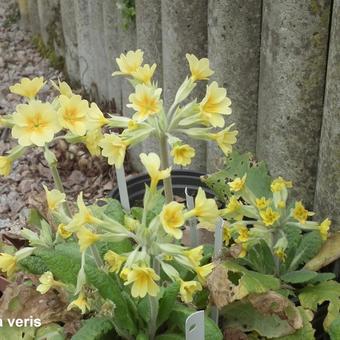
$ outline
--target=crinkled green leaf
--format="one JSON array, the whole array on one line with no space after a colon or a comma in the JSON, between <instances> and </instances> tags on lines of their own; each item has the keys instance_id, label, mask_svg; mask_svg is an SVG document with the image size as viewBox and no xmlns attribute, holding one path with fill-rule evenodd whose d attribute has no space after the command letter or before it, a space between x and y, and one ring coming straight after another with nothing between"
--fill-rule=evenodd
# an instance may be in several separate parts
<instances>
[{"instance_id":1,"label":"crinkled green leaf","mask_svg":"<svg viewBox=\"0 0 340 340\"><path fill-rule=\"evenodd\" d=\"M271 177L269 176L267 167L264 162L255 163L252 161L252 157L250 153L240 154L236 151L233 151L226 159L225 165L223 169L211 175L205 176L203 180L214 192L220 201L226 201L231 194L227 183L237 177L241 177L247 173L247 179L246 183L248 188L258 197L271 197L270 185L271 183Z\"/></svg>"},{"instance_id":2,"label":"crinkled green leaf","mask_svg":"<svg viewBox=\"0 0 340 340\"><path fill-rule=\"evenodd\" d=\"M296 284L309 282L310 281L318 276L318 273L317 273L313 271L303 270L298 270L300 271L295 271L289 272L281 276L281 280L282 280L287 283Z\"/></svg>"},{"instance_id":3,"label":"crinkled green leaf","mask_svg":"<svg viewBox=\"0 0 340 340\"><path fill-rule=\"evenodd\" d=\"M119 201L111 198L100 199L100 205L92 206L90 207L95 211L99 211L103 213L109 217L110 218L120 223L120 224L124 224L124 211Z\"/></svg>"},{"instance_id":4,"label":"crinkled green leaf","mask_svg":"<svg viewBox=\"0 0 340 340\"><path fill-rule=\"evenodd\" d=\"M190 308L182 304L176 303L172 309L169 318L168 324L171 326L177 326L185 334L185 324L186 320L192 313L196 311L196 310ZM222 340L223 336L220 330L216 324L213 320L206 316L205 317L205 340Z\"/></svg>"},{"instance_id":5,"label":"crinkled green leaf","mask_svg":"<svg viewBox=\"0 0 340 340\"><path fill-rule=\"evenodd\" d=\"M161 326L168 318L174 305L175 305L180 286L179 283L176 282L169 285L169 286L164 289L164 293L159 302L159 309L157 319L157 328Z\"/></svg>"},{"instance_id":6,"label":"crinkled green leaf","mask_svg":"<svg viewBox=\"0 0 340 340\"><path fill-rule=\"evenodd\" d=\"M339 340L340 338L340 316L337 318L332 322L328 331L331 340Z\"/></svg>"},{"instance_id":7,"label":"crinkled green leaf","mask_svg":"<svg viewBox=\"0 0 340 340\"><path fill-rule=\"evenodd\" d=\"M63 327L55 323L50 323L52 324L45 325L39 328L36 333L35 340L65 340L66 338Z\"/></svg>"},{"instance_id":8,"label":"crinkled green leaf","mask_svg":"<svg viewBox=\"0 0 340 340\"><path fill-rule=\"evenodd\" d=\"M129 239L125 239L119 242L105 242L101 241L96 243L96 246L102 257L106 254L106 252L110 250L115 252L119 254L131 252L133 249L131 241Z\"/></svg>"},{"instance_id":9,"label":"crinkled green leaf","mask_svg":"<svg viewBox=\"0 0 340 340\"><path fill-rule=\"evenodd\" d=\"M100 340L114 329L114 325L110 319L106 318L94 317L96 318L91 318L84 321L82 326L79 330L72 338L72 340Z\"/></svg>"},{"instance_id":10,"label":"crinkled green leaf","mask_svg":"<svg viewBox=\"0 0 340 340\"><path fill-rule=\"evenodd\" d=\"M17 339L24 340L35 340L35 338L36 328L32 327L15 327L17 326L12 327L4 320L2 327L0 329L0 340L13 340Z\"/></svg>"},{"instance_id":11,"label":"crinkled green leaf","mask_svg":"<svg viewBox=\"0 0 340 340\"><path fill-rule=\"evenodd\" d=\"M292 334L287 336L279 337L278 340L313 340L315 339L314 334L314 330L312 326L311 321L313 317L312 313L309 312L305 310L300 306L301 307L297 307L303 319L303 327Z\"/></svg>"},{"instance_id":12,"label":"crinkled green leaf","mask_svg":"<svg viewBox=\"0 0 340 340\"><path fill-rule=\"evenodd\" d=\"M37 275L41 275L45 272L49 270L42 258L38 256L33 255L25 258L20 261L19 262L20 266L26 271L32 274Z\"/></svg>"},{"instance_id":13,"label":"crinkled green leaf","mask_svg":"<svg viewBox=\"0 0 340 340\"><path fill-rule=\"evenodd\" d=\"M327 282L322 282L317 285L313 286L308 286L302 289L299 295L299 299L301 304L304 308L316 311L319 304L321 304L326 301L329 301L328 313L324 321L324 326L326 330L330 327L331 323L339 316L340 310L340 283L333 281L325 281Z\"/></svg>"}]
</instances>

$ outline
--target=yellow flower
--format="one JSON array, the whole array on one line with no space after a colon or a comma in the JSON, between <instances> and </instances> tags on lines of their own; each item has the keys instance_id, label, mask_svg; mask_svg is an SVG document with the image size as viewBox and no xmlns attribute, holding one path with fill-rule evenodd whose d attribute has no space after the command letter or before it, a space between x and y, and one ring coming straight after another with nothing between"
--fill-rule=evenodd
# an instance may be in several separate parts
<instances>
[{"instance_id":1,"label":"yellow flower","mask_svg":"<svg viewBox=\"0 0 340 340\"><path fill-rule=\"evenodd\" d=\"M128 122L128 130L132 131L138 128L139 125L138 122L132 119L131 118Z\"/></svg>"},{"instance_id":2,"label":"yellow flower","mask_svg":"<svg viewBox=\"0 0 340 340\"><path fill-rule=\"evenodd\" d=\"M267 208L266 210L262 211L260 211L260 215L265 226L270 226L274 224L280 218L280 214L277 212L272 210L272 208Z\"/></svg>"},{"instance_id":3,"label":"yellow flower","mask_svg":"<svg viewBox=\"0 0 340 340\"><path fill-rule=\"evenodd\" d=\"M4 253L0 253L0 269L2 272L6 272L8 277L9 277L14 273L16 269L16 265L17 261L16 257L12 255Z\"/></svg>"},{"instance_id":4,"label":"yellow flower","mask_svg":"<svg viewBox=\"0 0 340 340\"><path fill-rule=\"evenodd\" d=\"M286 202L284 200L280 200L278 203L278 208L281 208L282 209L286 207Z\"/></svg>"},{"instance_id":5,"label":"yellow flower","mask_svg":"<svg viewBox=\"0 0 340 340\"><path fill-rule=\"evenodd\" d=\"M226 89L218 87L218 83L214 81L209 86L208 84L206 94L205 96L200 104L200 113L202 121L206 124L215 127L223 127L225 123L222 115L227 115L231 114L231 110L229 106L231 105L231 101L226 95Z\"/></svg>"},{"instance_id":6,"label":"yellow flower","mask_svg":"<svg viewBox=\"0 0 340 340\"><path fill-rule=\"evenodd\" d=\"M128 143L120 138L118 135L112 134L104 134L104 138L100 141L99 145L102 149L102 154L103 156L108 158L108 163L111 165L115 164L114 165L118 168L120 168L123 164L125 157L126 150L128 146Z\"/></svg>"},{"instance_id":7,"label":"yellow flower","mask_svg":"<svg viewBox=\"0 0 340 340\"><path fill-rule=\"evenodd\" d=\"M211 138L216 141L216 142L221 149L225 155L229 155L232 151L232 145L236 143L237 141L236 135L237 136L238 135L238 131L237 130L231 131L229 131L232 126L231 124L230 126L223 130L215 134L211 134Z\"/></svg>"},{"instance_id":8,"label":"yellow flower","mask_svg":"<svg viewBox=\"0 0 340 340\"><path fill-rule=\"evenodd\" d=\"M99 108L96 103L91 103L91 105L88 111L87 128L89 130L97 130L101 128L104 125L108 123L108 119L104 117L103 113L102 112Z\"/></svg>"},{"instance_id":9,"label":"yellow flower","mask_svg":"<svg viewBox=\"0 0 340 340\"><path fill-rule=\"evenodd\" d=\"M315 214L305 209L301 201L297 201L295 204L295 206L293 212L293 218L294 218L300 222L301 224L305 224L307 219L308 219L308 216L312 216Z\"/></svg>"},{"instance_id":10,"label":"yellow flower","mask_svg":"<svg viewBox=\"0 0 340 340\"><path fill-rule=\"evenodd\" d=\"M100 236L94 233L85 227L83 227L77 232L78 242L80 247L80 251L83 252L89 247L100 239Z\"/></svg>"},{"instance_id":11,"label":"yellow flower","mask_svg":"<svg viewBox=\"0 0 340 340\"><path fill-rule=\"evenodd\" d=\"M121 54L119 58L116 58L116 61L120 70L113 73L112 76L119 75L131 75L138 70L138 68L142 65L143 61L143 52L139 49L135 50L137 51L128 51L126 55L122 54Z\"/></svg>"},{"instance_id":12,"label":"yellow flower","mask_svg":"<svg viewBox=\"0 0 340 340\"><path fill-rule=\"evenodd\" d=\"M74 308L78 308L80 309L82 314L85 314L89 309L90 311L90 307L83 292L80 292L78 298L70 303L67 308L68 311Z\"/></svg>"},{"instance_id":13,"label":"yellow flower","mask_svg":"<svg viewBox=\"0 0 340 340\"><path fill-rule=\"evenodd\" d=\"M230 230L228 226L224 226L223 231L223 240L226 246L227 245L229 244L231 238L231 234Z\"/></svg>"},{"instance_id":14,"label":"yellow flower","mask_svg":"<svg viewBox=\"0 0 340 340\"><path fill-rule=\"evenodd\" d=\"M207 277L210 274L214 267L214 265L213 263L209 263L203 266L197 267L195 269L197 276L198 279L201 284L204 284Z\"/></svg>"},{"instance_id":15,"label":"yellow flower","mask_svg":"<svg viewBox=\"0 0 340 340\"><path fill-rule=\"evenodd\" d=\"M96 129L98 130L92 130L87 132L87 134L83 137L83 141L86 147L92 156L99 156L101 150L99 145L102 140L103 140L104 136L101 131L101 129Z\"/></svg>"},{"instance_id":16,"label":"yellow flower","mask_svg":"<svg viewBox=\"0 0 340 340\"><path fill-rule=\"evenodd\" d=\"M104 260L108 263L109 267L109 272L114 272L118 273L119 272L122 265L126 260L126 257L118 254L111 250L108 250L104 256Z\"/></svg>"},{"instance_id":17,"label":"yellow flower","mask_svg":"<svg viewBox=\"0 0 340 340\"><path fill-rule=\"evenodd\" d=\"M191 54L186 54L186 59L188 60L191 73L191 78L193 81L202 80L207 80L214 72L210 69L209 60L206 58L198 59L195 55Z\"/></svg>"},{"instance_id":18,"label":"yellow flower","mask_svg":"<svg viewBox=\"0 0 340 340\"><path fill-rule=\"evenodd\" d=\"M225 209L223 209L220 211L222 215L227 214L231 214L237 212L241 207L241 205L237 198L235 196L231 196L229 201Z\"/></svg>"},{"instance_id":19,"label":"yellow flower","mask_svg":"<svg viewBox=\"0 0 340 340\"><path fill-rule=\"evenodd\" d=\"M124 226L130 231L136 231L140 224L141 223L137 220L130 217L126 215L124 217Z\"/></svg>"},{"instance_id":20,"label":"yellow flower","mask_svg":"<svg viewBox=\"0 0 340 340\"><path fill-rule=\"evenodd\" d=\"M174 256L172 255L164 255L163 259L166 261L172 261L174 258Z\"/></svg>"},{"instance_id":21,"label":"yellow flower","mask_svg":"<svg viewBox=\"0 0 340 340\"><path fill-rule=\"evenodd\" d=\"M283 189L292 188L292 183L291 181L287 181L282 178L283 177L278 177L276 180L275 178L271 184L271 191L274 192L279 192L283 190Z\"/></svg>"},{"instance_id":22,"label":"yellow flower","mask_svg":"<svg viewBox=\"0 0 340 340\"><path fill-rule=\"evenodd\" d=\"M262 198L256 198L255 203L256 203L256 207L261 210L266 209L270 203L270 202L269 198L268 200L264 197L260 197Z\"/></svg>"},{"instance_id":23,"label":"yellow flower","mask_svg":"<svg viewBox=\"0 0 340 340\"><path fill-rule=\"evenodd\" d=\"M146 64L143 66L138 67L136 71L132 72L132 76L138 81L147 85L149 85L151 84L151 80L155 71L156 67L156 64L153 64L150 68L150 65Z\"/></svg>"},{"instance_id":24,"label":"yellow flower","mask_svg":"<svg viewBox=\"0 0 340 340\"><path fill-rule=\"evenodd\" d=\"M131 269L129 268L123 268L119 275L120 277L123 281L127 281L128 277L129 272L130 274Z\"/></svg>"},{"instance_id":25,"label":"yellow flower","mask_svg":"<svg viewBox=\"0 0 340 340\"><path fill-rule=\"evenodd\" d=\"M238 258L242 258L246 256L247 255L247 251L248 245L245 241L244 243L241 243L241 250L239 254L238 253Z\"/></svg>"},{"instance_id":26,"label":"yellow flower","mask_svg":"<svg viewBox=\"0 0 340 340\"><path fill-rule=\"evenodd\" d=\"M44 78L42 77L36 77L32 79L26 78L22 78L20 83L17 83L9 88L11 93L14 93L22 96L27 97L30 99L33 99L41 89L44 85Z\"/></svg>"},{"instance_id":27,"label":"yellow flower","mask_svg":"<svg viewBox=\"0 0 340 340\"><path fill-rule=\"evenodd\" d=\"M279 248L275 249L275 254L282 262L286 262L285 261L287 257L286 252L285 254L285 249L281 247L277 247Z\"/></svg>"},{"instance_id":28,"label":"yellow flower","mask_svg":"<svg viewBox=\"0 0 340 340\"><path fill-rule=\"evenodd\" d=\"M174 237L174 238L179 239L181 238L183 233L181 229L184 223L184 215L183 213L184 205L176 202L170 202L170 203L164 206L160 214L160 219L163 227L166 232Z\"/></svg>"},{"instance_id":29,"label":"yellow flower","mask_svg":"<svg viewBox=\"0 0 340 340\"><path fill-rule=\"evenodd\" d=\"M249 231L247 227L243 226L238 229L238 233L239 235L237 239L236 238L236 243L243 243L248 241L249 239Z\"/></svg>"},{"instance_id":30,"label":"yellow flower","mask_svg":"<svg viewBox=\"0 0 340 340\"><path fill-rule=\"evenodd\" d=\"M13 162L9 156L0 156L0 175L4 176L8 176L9 175L12 168L12 166Z\"/></svg>"},{"instance_id":31,"label":"yellow flower","mask_svg":"<svg viewBox=\"0 0 340 340\"><path fill-rule=\"evenodd\" d=\"M147 294L151 296L157 296L159 290L159 286L154 282L160 279L153 269L145 266L134 266L127 275L127 280L123 285L128 285L132 283L131 294L134 298L139 297L143 298Z\"/></svg>"},{"instance_id":32,"label":"yellow flower","mask_svg":"<svg viewBox=\"0 0 340 340\"><path fill-rule=\"evenodd\" d=\"M200 223L209 228L213 228L219 215L219 212L215 200L211 198L207 200L204 190L200 187L199 187L197 195L195 199L195 208L186 214L188 217L195 216L199 219Z\"/></svg>"},{"instance_id":33,"label":"yellow flower","mask_svg":"<svg viewBox=\"0 0 340 340\"><path fill-rule=\"evenodd\" d=\"M201 291L202 289L202 285L197 281L181 281L180 289L180 293L181 299L184 303L189 303L193 301L193 296L197 291Z\"/></svg>"},{"instance_id":34,"label":"yellow flower","mask_svg":"<svg viewBox=\"0 0 340 340\"><path fill-rule=\"evenodd\" d=\"M138 84L135 88L135 93L130 94L129 99L131 104L127 104L127 107L133 108L136 112L137 111L133 118L138 121L142 121L146 119L150 116L154 115L161 110L161 103L160 101L161 89L156 89L147 86L143 84Z\"/></svg>"},{"instance_id":35,"label":"yellow flower","mask_svg":"<svg viewBox=\"0 0 340 340\"><path fill-rule=\"evenodd\" d=\"M246 175L245 175L241 178L238 177L233 180L233 181L228 183L229 186L231 191L235 192L239 192L240 191L244 188L246 180Z\"/></svg>"},{"instance_id":36,"label":"yellow flower","mask_svg":"<svg viewBox=\"0 0 340 340\"><path fill-rule=\"evenodd\" d=\"M53 87L62 95L66 96L70 98L74 95L70 86L64 81L60 82L59 78L58 81L58 86L52 79L51 82Z\"/></svg>"},{"instance_id":37,"label":"yellow flower","mask_svg":"<svg viewBox=\"0 0 340 340\"><path fill-rule=\"evenodd\" d=\"M66 225L61 223L61 224L58 225L57 233L64 239L70 238L69 237L73 234L65 229Z\"/></svg>"},{"instance_id":38,"label":"yellow flower","mask_svg":"<svg viewBox=\"0 0 340 340\"><path fill-rule=\"evenodd\" d=\"M97 225L102 223L102 221L94 216L92 214L90 210L86 207L84 202L83 199L83 194L82 192L78 195L77 199L78 213L75 214L72 219L70 223L65 227L66 229L67 230L72 232L77 231L83 226L87 224L93 224Z\"/></svg>"},{"instance_id":39,"label":"yellow flower","mask_svg":"<svg viewBox=\"0 0 340 340\"><path fill-rule=\"evenodd\" d=\"M331 220L327 218L320 224L319 230L320 232L320 234L323 240L327 240L328 236L329 228L330 230Z\"/></svg>"},{"instance_id":40,"label":"yellow flower","mask_svg":"<svg viewBox=\"0 0 340 340\"><path fill-rule=\"evenodd\" d=\"M17 110L14 114L12 120L14 124L12 131L12 136L18 139L18 143L23 146L28 146L32 144L39 146L43 146L52 140L55 134L60 130L60 126L58 122L57 115L50 103L43 103L40 101L33 100L26 104L21 104L17 106Z\"/></svg>"},{"instance_id":41,"label":"yellow flower","mask_svg":"<svg viewBox=\"0 0 340 340\"><path fill-rule=\"evenodd\" d=\"M183 145L175 145L171 151L171 154L174 159L174 163L178 165L186 166L190 164L191 163L191 159L195 156L195 149L188 145L189 144L185 144Z\"/></svg>"},{"instance_id":42,"label":"yellow flower","mask_svg":"<svg viewBox=\"0 0 340 340\"><path fill-rule=\"evenodd\" d=\"M45 185L43 185L46 195L47 202L49 211L53 211L57 210L61 203L65 202L66 195L63 193L56 189L54 189L50 191L48 189Z\"/></svg>"},{"instance_id":43,"label":"yellow flower","mask_svg":"<svg viewBox=\"0 0 340 340\"><path fill-rule=\"evenodd\" d=\"M42 294L44 294L48 292L52 287L58 287L63 286L63 283L54 280L54 278L52 272L48 271L47 271L40 276L39 280L40 284L37 286L36 290Z\"/></svg>"},{"instance_id":44,"label":"yellow flower","mask_svg":"<svg viewBox=\"0 0 340 340\"><path fill-rule=\"evenodd\" d=\"M63 128L69 129L74 135L81 136L85 135L87 128L87 117L89 109L89 105L87 101L83 99L78 95L74 95L70 98L64 95L59 96L59 101L60 107L58 111L58 115L60 124Z\"/></svg>"},{"instance_id":45,"label":"yellow flower","mask_svg":"<svg viewBox=\"0 0 340 340\"><path fill-rule=\"evenodd\" d=\"M152 191L156 190L158 182L166 178L170 177L171 171L171 167L163 170L159 170L160 166L160 160L158 155L154 153L149 153L148 155L144 153L143 153L139 155L142 163L146 169L151 179L150 189Z\"/></svg>"},{"instance_id":46,"label":"yellow flower","mask_svg":"<svg viewBox=\"0 0 340 340\"><path fill-rule=\"evenodd\" d=\"M183 252L186 257L188 258L191 263L193 267L199 267L200 265L200 261L202 260L203 256L203 246L201 245L194 248L187 250L186 250Z\"/></svg>"}]
</instances>

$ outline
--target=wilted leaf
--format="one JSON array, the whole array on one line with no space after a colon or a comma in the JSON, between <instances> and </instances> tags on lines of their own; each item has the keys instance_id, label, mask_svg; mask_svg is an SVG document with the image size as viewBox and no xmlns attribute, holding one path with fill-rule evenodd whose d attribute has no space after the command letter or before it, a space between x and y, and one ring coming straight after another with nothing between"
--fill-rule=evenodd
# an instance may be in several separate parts
<instances>
[{"instance_id":1,"label":"wilted leaf","mask_svg":"<svg viewBox=\"0 0 340 340\"><path fill-rule=\"evenodd\" d=\"M339 248L340 240L340 232L336 232L336 233L330 236L327 240L322 246L317 255L308 262L306 264L304 268L310 270L318 271L321 268L331 263L340 258L340 246Z\"/></svg>"}]
</instances>

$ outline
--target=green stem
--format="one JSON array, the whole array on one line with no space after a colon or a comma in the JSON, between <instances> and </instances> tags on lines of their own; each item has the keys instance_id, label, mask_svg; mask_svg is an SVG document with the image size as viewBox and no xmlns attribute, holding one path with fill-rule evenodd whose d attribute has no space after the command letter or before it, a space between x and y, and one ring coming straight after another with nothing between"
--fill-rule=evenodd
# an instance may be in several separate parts
<instances>
[{"instance_id":1,"label":"green stem","mask_svg":"<svg viewBox=\"0 0 340 340\"><path fill-rule=\"evenodd\" d=\"M160 150L161 162L161 166L163 170L167 168L169 168L169 155L167 141L167 136L163 133L160 137ZM165 194L166 202L169 203L174 200L173 199L172 183L171 176L163 180L164 186L164 190Z\"/></svg>"},{"instance_id":2,"label":"green stem","mask_svg":"<svg viewBox=\"0 0 340 340\"><path fill-rule=\"evenodd\" d=\"M92 254L98 268L104 267L103 266L104 264L101 258L98 250L96 246L94 245L93 244L90 248Z\"/></svg>"},{"instance_id":3,"label":"green stem","mask_svg":"<svg viewBox=\"0 0 340 340\"><path fill-rule=\"evenodd\" d=\"M155 297L148 295L149 302L150 308L150 315L149 332L149 336L150 340L153 339L154 339L157 329L157 325L158 307L158 301L157 297Z\"/></svg>"}]
</instances>

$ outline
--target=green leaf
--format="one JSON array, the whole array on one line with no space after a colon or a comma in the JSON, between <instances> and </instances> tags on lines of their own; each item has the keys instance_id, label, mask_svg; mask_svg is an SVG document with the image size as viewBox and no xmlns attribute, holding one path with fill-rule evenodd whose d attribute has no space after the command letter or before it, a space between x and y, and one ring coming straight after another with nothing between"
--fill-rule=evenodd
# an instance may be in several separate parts
<instances>
[{"instance_id":1,"label":"green leaf","mask_svg":"<svg viewBox=\"0 0 340 340\"><path fill-rule=\"evenodd\" d=\"M303 319L303 327L292 334L283 337L279 337L278 340L313 340L315 339L314 334L314 330L311 323L313 316L310 312L305 310L300 306L301 307L297 307Z\"/></svg>"},{"instance_id":2,"label":"green leaf","mask_svg":"<svg viewBox=\"0 0 340 340\"><path fill-rule=\"evenodd\" d=\"M117 281L103 271L99 270L94 266L90 266L86 265L85 268L86 277L89 283L98 289L99 293L103 298L108 299L114 302L115 308L114 323L121 329L131 332L131 334L137 334L136 326L130 313L127 302L123 297L122 290L119 285Z\"/></svg>"},{"instance_id":3,"label":"green leaf","mask_svg":"<svg viewBox=\"0 0 340 340\"><path fill-rule=\"evenodd\" d=\"M151 318L150 311L150 304L149 297L147 296L142 299L139 302L137 307L138 313L145 322L147 324L148 324Z\"/></svg>"},{"instance_id":4,"label":"green leaf","mask_svg":"<svg viewBox=\"0 0 340 340\"><path fill-rule=\"evenodd\" d=\"M185 324L186 320L192 313L197 311L189 308L182 304L176 303L171 312L169 319L169 325L176 326L185 334ZM206 316L205 317L205 340L222 340L223 336L220 330L213 320Z\"/></svg>"},{"instance_id":5,"label":"green leaf","mask_svg":"<svg viewBox=\"0 0 340 340\"><path fill-rule=\"evenodd\" d=\"M62 340L66 339L66 336L65 336L63 327L55 323L51 323L43 326L38 329L35 338L35 340Z\"/></svg>"},{"instance_id":6,"label":"green leaf","mask_svg":"<svg viewBox=\"0 0 340 340\"><path fill-rule=\"evenodd\" d=\"M225 322L224 325L225 328L233 328L238 329L244 332L250 332L254 331L265 337L272 338L290 334L295 331L285 319L281 319L277 314L263 314L253 307L251 303L246 300L240 300L232 303L224 307L221 312L224 317Z\"/></svg>"},{"instance_id":7,"label":"green leaf","mask_svg":"<svg viewBox=\"0 0 340 340\"><path fill-rule=\"evenodd\" d=\"M329 301L328 312L324 322L324 326L326 330L330 327L331 323L339 316L340 310L340 283L333 281L325 281L327 282L322 282L317 285L313 286L308 286L302 289L299 295L300 304L305 308L311 310L316 311L318 304L321 304L326 301Z\"/></svg>"},{"instance_id":8,"label":"green leaf","mask_svg":"<svg viewBox=\"0 0 340 340\"><path fill-rule=\"evenodd\" d=\"M331 340L339 340L340 338L340 317L339 317L332 322L328 331Z\"/></svg>"},{"instance_id":9,"label":"green leaf","mask_svg":"<svg viewBox=\"0 0 340 340\"><path fill-rule=\"evenodd\" d=\"M129 239L125 239L119 242L106 242L100 241L102 242L97 242L96 245L101 256L102 256L103 258L107 251L111 250L119 254L131 252L133 249L131 241Z\"/></svg>"},{"instance_id":10,"label":"green leaf","mask_svg":"<svg viewBox=\"0 0 340 340\"><path fill-rule=\"evenodd\" d=\"M318 276L318 273L314 272L315 271L300 270L298 271L289 272L281 276L281 280L282 280L287 283L296 284L309 282L310 281Z\"/></svg>"},{"instance_id":11,"label":"green leaf","mask_svg":"<svg viewBox=\"0 0 340 340\"><path fill-rule=\"evenodd\" d=\"M180 286L180 284L176 282L169 285L169 286L164 289L164 293L162 297L159 302L159 309L157 319L157 328L158 328L167 320L176 301Z\"/></svg>"},{"instance_id":12,"label":"green leaf","mask_svg":"<svg viewBox=\"0 0 340 340\"><path fill-rule=\"evenodd\" d=\"M14 339L27 340L35 340L35 336L36 328L32 327L18 327L14 326L12 327L8 324L6 320L3 320L3 324L1 328L0 335L0 340L7 340L11 339L16 340Z\"/></svg>"},{"instance_id":13,"label":"green leaf","mask_svg":"<svg viewBox=\"0 0 340 340\"><path fill-rule=\"evenodd\" d=\"M107 198L103 200L107 203L103 207L102 206L104 214L123 225L124 223L124 212L122 207L119 201L111 198Z\"/></svg>"},{"instance_id":14,"label":"green leaf","mask_svg":"<svg viewBox=\"0 0 340 340\"><path fill-rule=\"evenodd\" d=\"M332 235L327 240L322 246L317 255L308 262L305 266L306 269L318 271L321 268L333 262L339 258L340 258L340 246L339 248L340 240L340 232L337 232Z\"/></svg>"},{"instance_id":15,"label":"green leaf","mask_svg":"<svg viewBox=\"0 0 340 340\"><path fill-rule=\"evenodd\" d=\"M88 319L83 322L83 326L80 329L72 338L72 340L100 340L106 335L114 329L114 325L113 325L112 321L107 318L101 318L97 317L99 318L94 318Z\"/></svg>"},{"instance_id":16,"label":"green leaf","mask_svg":"<svg viewBox=\"0 0 340 340\"><path fill-rule=\"evenodd\" d=\"M226 159L224 169L213 174L204 177L203 180L207 186L211 188L217 196L219 200L226 201L231 194L227 183L238 177L241 177L247 173L247 177L246 186L258 197L264 197L268 198L271 197L270 185L271 183L271 177L269 176L267 167L264 162L255 163L252 161L252 157L250 153L240 154L236 151L233 151Z\"/></svg>"},{"instance_id":17,"label":"green leaf","mask_svg":"<svg viewBox=\"0 0 340 340\"><path fill-rule=\"evenodd\" d=\"M42 258L38 256L33 255L25 258L20 261L19 262L20 266L26 271L35 275L41 275L45 272L49 270Z\"/></svg>"},{"instance_id":18,"label":"green leaf","mask_svg":"<svg viewBox=\"0 0 340 340\"><path fill-rule=\"evenodd\" d=\"M317 276L308 283L312 284L316 284L322 282L331 280L335 278L337 276L333 273L317 273Z\"/></svg>"},{"instance_id":19,"label":"green leaf","mask_svg":"<svg viewBox=\"0 0 340 340\"><path fill-rule=\"evenodd\" d=\"M314 257L318 252L321 247L323 242L319 232L315 231L307 233L303 236L296 250L295 255L289 267L289 271L296 270L300 265L304 264Z\"/></svg>"},{"instance_id":20,"label":"green leaf","mask_svg":"<svg viewBox=\"0 0 340 340\"><path fill-rule=\"evenodd\" d=\"M31 225L36 227L40 229L41 227L41 221L45 219L43 217L37 209L33 208L31 209L29 209L28 222Z\"/></svg>"}]
</instances>

